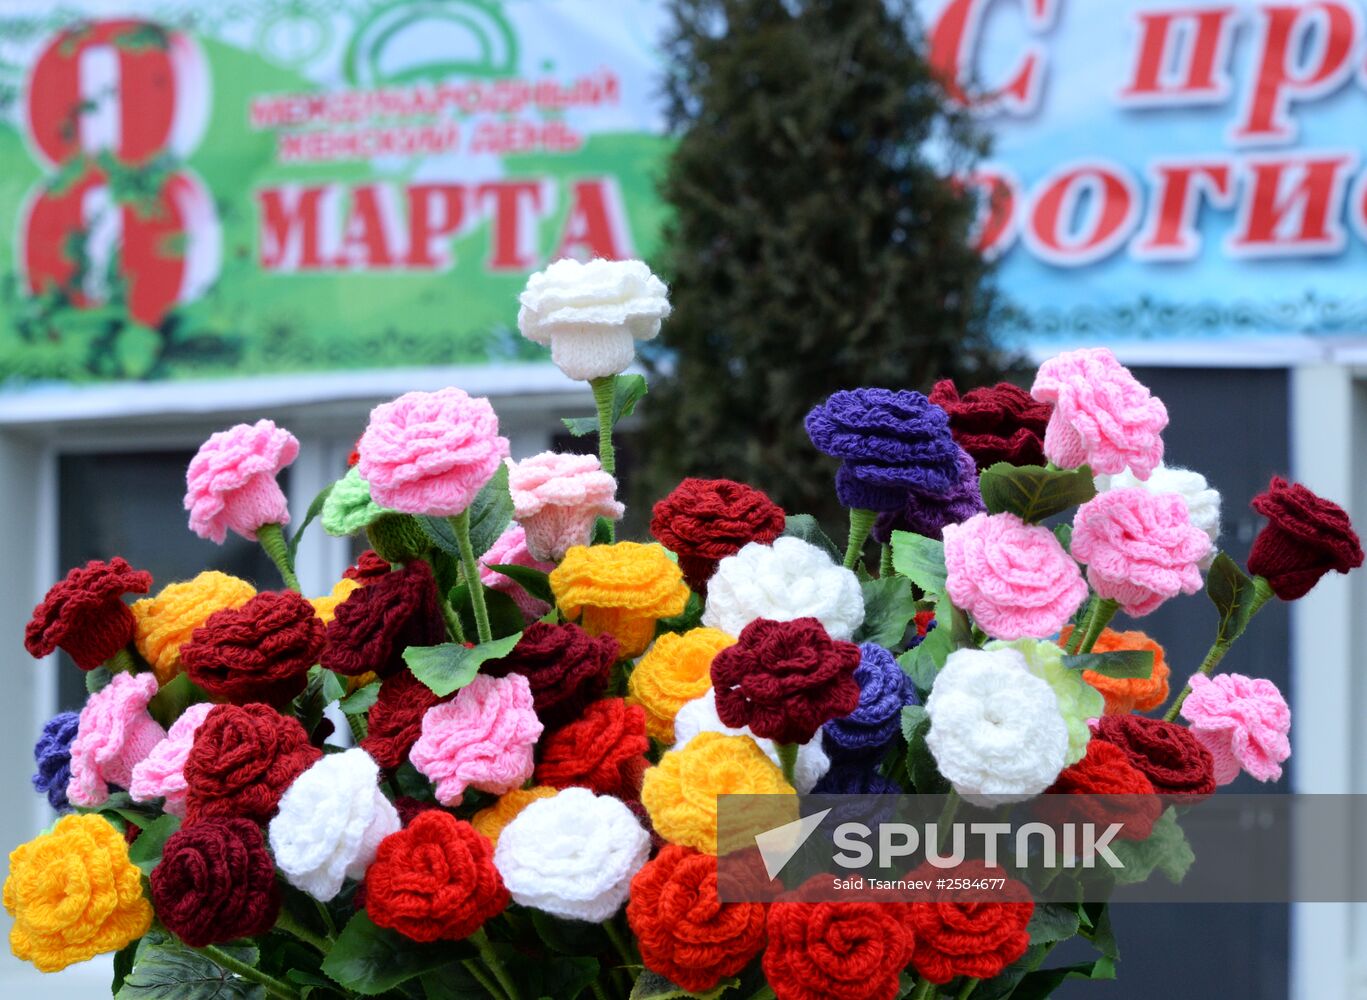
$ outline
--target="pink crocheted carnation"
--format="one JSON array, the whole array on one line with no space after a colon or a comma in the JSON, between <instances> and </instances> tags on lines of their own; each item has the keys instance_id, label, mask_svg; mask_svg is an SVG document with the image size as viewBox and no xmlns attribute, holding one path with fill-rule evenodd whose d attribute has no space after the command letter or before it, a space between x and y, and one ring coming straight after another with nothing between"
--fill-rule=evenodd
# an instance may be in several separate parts
<instances>
[{"instance_id":1,"label":"pink crocheted carnation","mask_svg":"<svg viewBox=\"0 0 1367 1000\"><path fill-rule=\"evenodd\" d=\"M166 736L166 731L147 713L147 705L158 689L157 677L151 673L136 674L118 673L104 689L90 696L80 714L77 735L71 746L71 776L67 790L68 800L75 806L95 807L106 801L110 793L109 784L128 789L134 766L144 759Z\"/></svg>"},{"instance_id":2,"label":"pink crocheted carnation","mask_svg":"<svg viewBox=\"0 0 1367 1000\"><path fill-rule=\"evenodd\" d=\"M1028 524L1012 513L978 514L959 524L947 524L943 530L948 594L953 602L970 613L978 627L996 639L1044 638L1059 631L1086 598L1088 590L1075 562L1066 553L1052 532L1043 526Z\"/></svg>"},{"instance_id":3,"label":"pink crocheted carnation","mask_svg":"<svg viewBox=\"0 0 1367 1000\"><path fill-rule=\"evenodd\" d=\"M190 512L189 527L195 534L219 544L225 541L227 529L231 529L249 540L256 540L257 529L266 524L288 524L290 520L286 500L276 480L278 473L293 462L299 452L299 442L291 433L264 419L252 425L240 424L225 431L214 433L201 447L188 466L184 508Z\"/></svg>"},{"instance_id":4,"label":"pink crocheted carnation","mask_svg":"<svg viewBox=\"0 0 1367 1000\"><path fill-rule=\"evenodd\" d=\"M1073 556L1087 566L1087 579L1100 597L1117 601L1124 612L1135 617L1146 615L1177 593L1192 594L1202 587L1199 565L1212 548L1208 534L1193 525L1185 500L1178 494L1152 494L1141 486L1104 492L1081 506L1075 516L1071 546Z\"/></svg>"},{"instance_id":5,"label":"pink crocheted carnation","mask_svg":"<svg viewBox=\"0 0 1367 1000\"><path fill-rule=\"evenodd\" d=\"M498 679L481 673L451 701L432 707L423 717L421 734L410 753L410 760L419 771L434 782L437 800L445 805L459 805L468 786L498 795L523 785L532 775L534 769L533 748L544 728L535 713L529 684L525 675L513 674Z\"/></svg>"},{"instance_id":6,"label":"pink crocheted carnation","mask_svg":"<svg viewBox=\"0 0 1367 1000\"><path fill-rule=\"evenodd\" d=\"M507 439L498 435L498 420L487 398L473 398L461 389L450 387L434 392L412 392L372 409L367 427L358 444L360 475L369 483L372 500L381 507L405 513L438 516L456 516L467 509L477 493L487 484L510 451Z\"/></svg>"},{"instance_id":7,"label":"pink crocheted carnation","mask_svg":"<svg viewBox=\"0 0 1367 1000\"><path fill-rule=\"evenodd\" d=\"M206 702L190 705L172 725L165 739L156 745L147 757L133 767L129 792L134 800L144 802L160 798L165 799L163 808L166 813L181 817L185 817L187 786L183 772L196 732L215 705Z\"/></svg>"},{"instance_id":8,"label":"pink crocheted carnation","mask_svg":"<svg viewBox=\"0 0 1367 1000\"><path fill-rule=\"evenodd\" d=\"M1281 763L1290 757L1289 731L1291 720L1290 708L1274 683L1265 679L1254 679L1238 674L1223 674L1213 677L1197 674L1190 678L1191 693L1183 703L1181 713L1190 723L1190 730L1210 752L1214 760L1215 781L1220 785L1228 784L1237 777L1241 768L1259 781L1274 781L1282 776Z\"/></svg>"},{"instance_id":9,"label":"pink crocheted carnation","mask_svg":"<svg viewBox=\"0 0 1367 1000\"><path fill-rule=\"evenodd\" d=\"M518 462L509 461L509 486L515 509L514 516L526 531L527 545L534 558L559 562L569 548L589 543L597 516L619 521L626 508L615 499L617 484L613 475L603 471L596 456L545 452Z\"/></svg>"},{"instance_id":10,"label":"pink crocheted carnation","mask_svg":"<svg viewBox=\"0 0 1367 1000\"><path fill-rule=\"evenodd\" d=\"M530 595L524 588L508 577L487 567L495 565L512 565L529 567L547 573L555 568L554 563L537 560L529 551L524 528L516 522L509 525L481 558L480 575L481 581L486 587L506 593L511 597L528 621L539 619L550 610L550 605Z\"/></svg>"},{"instance_id":11,"label":"pink crocheted carnation","mask_svg":"<svg viewBox=\"0 0 1367 1000\"><path fill-rule=\"evenodd\" d=\"M1143 482L1163 459L1163 443L1161 433L1168 423L1167 409L1106 348L1088 348L1061 354L1041 364L1031 391L1034 399L1055 405L1046 428L1044 451L1050 461L1063 468L1074 468L1088 463L1094 473L1117 474L1128 468Z\"/></svg>"}]
</instances>

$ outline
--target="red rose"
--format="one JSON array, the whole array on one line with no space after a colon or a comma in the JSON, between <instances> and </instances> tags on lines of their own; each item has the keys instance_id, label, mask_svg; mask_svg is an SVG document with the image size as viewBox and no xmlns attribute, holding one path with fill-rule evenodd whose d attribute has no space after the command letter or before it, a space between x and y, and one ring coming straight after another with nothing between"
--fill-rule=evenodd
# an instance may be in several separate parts
<instances>
[{"instance_id":1,"label":"red rose","mask_svg":"<svg viewBox=\"0 0 1367 1000\"><path fill-rule=\"evenodd\" d=\"M1046 792L1046 796L1082 796L1076 799L1041 799L1041 809L1054 824L1090 822L1103 829L1113 823L1123 823L1124 827L1116 836L1126 840L1145 840L1151 835L1153 824L1161 817L1163 806L1148 778L1131 764L1124 750L1100 739L1092 739L1083 759L1062 771L1052 786Z\"/></svg>"},{"instance_id":2,"label":"red rose","mask_svg":"<svg viewBox=\"0 0 1367 1000\"><path fill-rule=\"evenodd\" d=\"M151 574L133 569L124 559L116 557L108 562L94 560L70 570L63 580L53 586L35 609L25 631L25 649L35 658L46 657L59 647L68 653L81 670L91 670L101 665L133 639L136 619L121 598L126 593L147 594L152 582Z\"/></svg>"},{"instance_id":3,"label":"red rose","mask_svg":"<svg viewBox=\"0 0 1367 1000\"><path fill-rule=\"evenodd\" d=\"M745 484L723 479L709 480L686 478L654 506L650 531L659 542L679 557L679 565L690 588L705 596L707 583L720 560L734 554L751 541L768 545L783 533L786 521L785 512L763 492Z\"/></svg>"},{"instance_id":4,"label":"red rose","mask_svg":"<svg viewBox=\"0 0 1367 1000\"><path fill-rule=\"evenodd\" d=\"M375 704L369 709L367 734L360 744L383 770L394 770L404 762L421 733L422 719L428 709L455 696L439 697L405 668L382 680Z\"/></svg>"},{"instance_id":5,"label":"red rose","mask_svg":"<svg viewBox=\"0 0 1367 1000\"><path fill-rule=\"evenodd\" d=\"M648 763L644 755L649 748L649 740L646 734L644 709L638 705L628 705L622 698L610 698L589 704L582 717L551 734L543 743L535 777L536 783L558 788L577 786L587 787L598 794L630 799L639 797L641 780Z\"/></svg>"},{"instance_id":6,"label":"red rose","mask_svg":"<svg viewBox=\"0 0 1367 1000\"><path fill-rule=\"evenodd\" d=\"M1268 518L1268 523L1254 540L1248 561L1248 572L1265 578L1278 598L1288 601L1303 597L1329 570L1345 573L1364 564L1364 554L1348 515L1339 505L1318 496L1305 487L1274 476L1267 491L1255 497L1251 504L1254 511Z\"/></svg>"},{"instance_id":7,"label":"red rose","mask_svg":"<svg viewBox=\"0 0 1367 1000\"><path fill-rule=\"evenodd\" d=\"M343 572L343 577L355 580L363 584L373 579L385 576L392 572L393 568L391 564L372 549L365 549L358 558L355 564Z\"/></svg>"},{"instance_id":8,"label":"red rose","mask_svg":"<svg viewBox=\"0 0 1367 1000\"><path fill-rule=\"evenodd\" d=\"M284 792L302 772L322 757L322 751L311 745L302 724L262 703L243 706L221 705L210 711L198 729L184 767L187 795L186 826L214 817L243 818L265 824L273 815Z\"/></svg>"},{"instance_id":9,"label":"red rose","mask_svg":"<svg viewBox=\"0 0 1367 1000\"><path fill-rule=\"evenodd\" d=\"M274 926L281 907L281 892L275 877L275 868L260 827L247 819L211 819L181 828L164 842L161 859L150 875L151 895L158 918L181 940L194 948L264 934Z\"/></svg>"},{"instance_id":10,"label":"red rose","mask_svg":"<svg viewBox=\"0 0 1367 1000\"><path fill-rule=\"evenodd\" d=\"M1112 715L1102 717L1093 724L1093 740L1099 739L1116 746L1124 752L1130 764L1142 773L1160 794L1206 797L1215 792L1214 764L1210 752L1188 729L1178 724L1136 715Z\"/></svg>"},{"instance_id":11,"label":"red rose","mask_svg":"<svg viewBox=\"0 0 1367 1000\"><path fill-rule=\"evenodd\" d=\"M190 679L210 694L237 704L264 702L281 709L305 689L309 669L317 662L325 641L325 629L310 603L295 591L261 592L240 607L223 609L212 614L180 649L180 658Z\"/></svg>"},{"instance_id":12,"label":"red rose","mask_svg":"<svg viewBox=\"0 0 1367 1000\"><path fill-rule=\"evenodd\" d=\"M334 620L326 626L326 646L322 655L322 665L340 674L354 676L372 671L384 677L404 669L403 651L411 646L435 646L447 641L445 625L439 606L436 586L430 567L423 561L414 561L401 570L375 577L349 595L336 609Z\"/></svg>"},{"instance_id":13,"label":"red rose","mask_svg":"<svg viewBox=\"0 0 1367 1000\"><path fill-rule=\"evenodd\" d=\"M527 626L515 647L507 656L486 662L480 670L495 677L504 677L511 673L523 674L528 680L536 713L547 729L553 729L578 717L588 703L602 696L612 667L618 656L618 641L609 634L593 637L573 623L556 625L537 622Z\"/></svg>"},{"instance_id":14,"label":"red rose","mask_svg":"<svg viewBox=\"0 0 1367 1000\"><path fill-rule=\"evenodd\" d=\"M1043 440L1052 407L1036 400L1024 389L1006 382L970 390L961 396L952 380L946 379L936 383L929 396L931 402L942 407L949 414L951 431L956 442L973 457L980 471L1000 461L1019 466L1044 464Z\"/></svg>"},{"instance_id":15,"label":"red rose","mask_svg":"<svg viewBox=\"0 0 1367 1000\"><path fill-rule=\"evenodd\" d=\"M1025 885L1008 878L1003 889L991 892L994 898L1012 900L1004 902L984 901L974 896L965 897L961 891L945 890L938 893L939 901L916 901L905 908L909 915L909 925L915 938L914 966L917 972L933 983L944 984L959 975L991 980L1024 954L1029 944L1028 926L1034 907ZM968 861L959 865L951 872L956 879L1001 878L1000 869L989 869L981 862ZM946 872L923 864L910 878L933 882Z\"/></svg>"}]
</instances>

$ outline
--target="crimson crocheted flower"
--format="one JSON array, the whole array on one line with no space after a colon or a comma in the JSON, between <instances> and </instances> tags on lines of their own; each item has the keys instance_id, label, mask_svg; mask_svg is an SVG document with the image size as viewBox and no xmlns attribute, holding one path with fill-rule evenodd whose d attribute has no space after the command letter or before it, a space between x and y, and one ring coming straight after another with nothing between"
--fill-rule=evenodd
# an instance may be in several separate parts
<instances>
[{"instance_id":1,"label":"crimson crocheted flower","mask_svg":"<svg viewBox=\"0 0 1367 1000\"><path fill-rule=\"evenodd\" d=\"M442 810L421 811L405 828L386 837L379 845L377 857L365 874L365 909L373 922L419 942L464 939L507 907L511 897L494 865L491 843L469 824Z\"/></svg>"},{"instance_id":2,"label":"crimson crocheted flower","mask_svg":"<svg viewBox=\"0 0 1367 1000\"><path fill-rule=\"evenodd\" d=\"M936 901L920 901L907 905L908 927L916 941L912 963L918 973L933 983L944 984L959 975L991 980L1024 954L1030 943L1027 928L1035 906L1023 884L1008 878L1004 887L991 893L995 901L982 900L981 896L948 889L938 892ZM981 862L969 861L954 867L954 879L1001 878L1001 869L989 869ZM932 883L946 872L925 864L909 877Z\"/></svg>"},{"instance_id":3,"label":"crimson crocheted flower","mask_svg":"<svg viewBox=\"0 0 1367 1000\"><path fill-rule=\"evenodd\" d=\"M536 783L557 788L576 786L586 787L598 794L633 800L639 796L642 776L648 763L644 755L649 748L644 709L639 705L628 705L621 697L595 701L587 707L580 718L555 732L544 741L535 774Z\"/></svg>"},{"instance_id":4,"label":"crimson crocheted flower","mask_svg":"<svg viewBox=\"0 0 1367 1000\"><path fill-rule=\"evenodd\" d=\"M218 610L193 632L189 642L180 648L180 660L191 680L215 697L239 704L260 701L281 709L306 688L308 670L317 662L325 642L325 626L308 600L295 591L262 592L239 607Z\"/></svg>"},{"instance_id":5,"label":"crimson crocheted flower","mask_svg":"<svg viewBox=\"0 0 1367 1000\"><path fill-rule=\"evenodd\" d=\"M1247 565L1250 573L1265 577L1278 598L1288 601L1303 597L1329 570L1345 573L1364 564L1364 556L1359 539L1345 510L1333 502L1318 496L1302 485L1274 476L1267 491L1256 496L1251 503L1253 510L1267 518L1268 523L1254 540Z\"/></svg>"},{"instance_id":6,"label":"crimson crocheted flower","mask_svg":"<svg viewBox=\"0 0 1367 1000\"><path fill-rule=\"evenodd\" d=\"M1089 822L1103 830L1113 823L1123 823L1123 829L1116 835L1123 840L1145 840L1151 835L1153 825L1162 814L1163 805L1149 779L1131 763L1126 753L1118 747L1101 739L1089 740L1086 753L1082 760L1062 771L1052 786L1046 790L1046 796L1078 796L1060 800L1041 799L1041 809L1057 826L1067 822L1078 824Z\"/></svg>"},{"instance_id":7,"label":"crimson crocheted flower","mask_svg":"<svg viewBox=\"0 0 1367 1000\"><path fill-rule=\"evenodd\" d=\"M343 578L355 580L361 583L367 582L374 578L386 576L393 570L393 566L385 559L372 549L366 549L361 554L354 565L347 568L343 573Z\"/></svg>"},{"instance_id":8,"label":"crimson crocheted flower","mask_svg":"<svg viewBox=\"0 0 1367 1000\"><path fill-rule=\"evenodd\" d=\"M650 532L659 542L677 555L687 583L692 590L705 596L707 583L720 560L734 554L751 541L769 545L784 532L786 513L763 492L745 484L725 479L710 480L687 478L653 506Z\"/></svg>"},{"instance_id":9,"label":"crimson crocheted flower","mask_svg":"<svg viewBox=\"0 0 1367 1000\"><path fill-rule=\"evenodd\" d=\"M563 725L581 714L586 704L602 696L612 667L618 656L618 641L610 634L591 636L575 623L555 625L537 622L528 626L508 656L485 662L480 671L499 678L516 672L526 677L530 685L536 713L548 729Z\"/></svg>"},{"instance_id":10,"label":"crimson crocheted flower","mask_svg":"<svg viewBox=\"0 0 1367 1000\"><path fill-rule=\"evenodd\" d=\"M1214 793L1216 785L1212 755L1188 729L1177 724L1135 715L1115 716L1107 715L1093 722L1093 742L1099 739L1112 744L1124 751L1130 763L1149 779L1159 794L1206 797Z\"/></svg>"},{"instance_id":11,"label":"crimson crocheted flower","mask_svg":"<svg viewBox=\"0 0 1367 1000\"><path fill-rule=\"evenodd\" d=\"M770 905L767 922L767 943L762 962L765 977L779 1000L891 1000L899 994L899 976L913 956L916 939L904 920L907 907L867 901L779 901Z\"/></svg>"},{"instance_id":12,"label":"crimson crocheted flower","mask_svg":"<svg viewBox=\"0 0 1367 1000\"><path fill-rule=\"evenodd\" d=\"M686 847L668 844L632 878L626 917L639 947L644 965L694 994L712 990L722 978L740 972L759 951L765 939L766 914L763 904L752 902L720 902L717 889L718 859Z\"/></svg>"},{"instance_id":13,"label":"crimson crocheted flower","mask_svg":"<svg viewBox=\"0 0 1367 1000\"><path fill-rule=\"evenodd\" d=\"M720 651L712 661L711 671L718 715L726 727L748 727L755 735L782 743L807 743L826 721L847 715L859 705L860 687L853 677L861 656L858 645L832 639L816 618L801 618L784 623L760 618L743 628L736 644Z\"/></svg>"},{"instance_id":14,"label":"crimson crocheted flower","mask_svg":"<svg viewBox=\"0 0 1367 1000\"><path fill-rule=\"evenodd\" d=\"M429 709L455 696L454 692L446 697L439 697L405 667L383 679L377 699L368 714L368 733L360 744L384 770L394 770L404 762L421 734L422 718Z\"/></svg>"},{"instance_id":15,"label":"crimson crocheted flower","mask_svg":"<svg viewBox=\"0 0 1367 1000\"><path fill-rule=\"evenodd\" d=\"M936 383L929 396L931 402L942 407L949 415L950 428L957 443L972 456L980 471L1000 461L1019 466L1044 464L1043 440L1052 408L1049 404L1037 401L1024 389L1002 381L993 386L972 389L961 395L952 380L945 379Z\"/></svg>"},{"instance_id":16,"label":"crimson crocheted flower","mask_svg":"<svg viewBox=\"0 0 1367 1000\"><path fill-rule=\"evenodd\" d=\"M211 711L197 731L184 767L187 788L186 826L214 817L240 817L264 823L273 815L284 792L296 777L322 756L321 751L309 743L308 734L299 722L264 704L222 705Z\"/></svg>"},{"instance_id":17,"label":"crimson crocheted flower","mask_svg":"<svg viewBox=\"0 0 1367 1000\"><path fill-rule=\"evenodd\" d=\"M146 594L153 580L150 573L134 569L122 558L116 557L107 562L93 560L68 572L63 580L53 586L35 608L25 631L25 649L35 658L45 657L59 647L66 651L82 670L90 670L102 664L132 640L136 621L121 597L127 593Z\"/></svg>"},{"instance_id":18,"label":"crimson crocheted flower","mask_svg":"<svg viewBox=\"0 0 1367 1000\"><path fill-rule=\"evenodd\" d=\"M198 947L264 934L274 926L281 907L281 891L275 877L275 868L260 828L250 820L214 818L181 828L164 842L161 859L150 875L151 897L158 917L183 943Z\"/></svg>"},{"instance_id":19,"label":"crimson crocheted flower","mask_svg":"<svg viewBox=\"0 0 1367 1000\"><path fill-rule=\"evenodd\" d=\"M323 667L350 677L373 671L384 678L404 668L403 651L410 646L434 646L446 641L446 633L432 571L426 562L414 561L401 570L373 578L337 606L334 620L326 626L326 643L321 660Z\"/></svg>"}]
</instances>

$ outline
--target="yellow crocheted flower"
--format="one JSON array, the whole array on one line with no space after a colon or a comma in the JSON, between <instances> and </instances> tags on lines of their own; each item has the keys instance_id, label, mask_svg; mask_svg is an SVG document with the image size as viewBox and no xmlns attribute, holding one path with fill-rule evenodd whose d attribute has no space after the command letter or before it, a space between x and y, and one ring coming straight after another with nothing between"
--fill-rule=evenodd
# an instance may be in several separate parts
<instances>
[{"instance_id":1,"label":"yellow crocheted flower","mask_svg":"<svg viewBox=\"0 0 1367 1000\"><path fill-rule=\"evenodd\" d=\"M660 545L624 542L612 545L576 546L569 549L559 566L550 573L550 584L560 610L568 618L582 617L581 625L592 635L611 634L618 640L622 657L634 657L643 652L653 636L656 620L680 615L685 609L690 592L679 569Z\"/></svg>"},{"instance_id":2,"label":"yellow crocheted flower","mask_svg":"<svg viewBox=\"0 0 1367 1000\"><path fill-rule=\"evenodd\" d=\"M54 972L101 954L116 951L146 933L153 920L153 908L143 894L140 870L131 863L123 836L98 815L88 814L63 816L50 831L15 849L9 856L9 873L3 888L3 905L15 920L10 933L11 950L18 958L32 962L42 972Z\"/></svg>"},{"instance_id":3,"label":"yellow crocheted flower","mask_svg":"<svg viewBox=\"0 0 1367 1000\"><path fill-rule=\"evenodd\" d=\"M532 802L540 799L553 797L557 793L557 789L547 786L535 786L528 789L513 789L499 797L494 804L476 812L469 822L475 829L496 845L502 830L527 806Z\"/></svg>"},{"instance_id":4,"label":"yellow crocheted flower","mask_svg":"<svg viewBox=\"0 0 1367 1000\"><path fill-rule=\"evenodd\" d=\"M646 711L646 729L650 736L666 745L675 741L673 720L683 705L705 694L711 686L710 666L717 653L736 642L735 638L717 629L697 628L682 634L668 633L661 635L635 666L628 683L629 700L639 703Z\"/></svg>"},{"instance_id":5,"label":"yellow crocheted flower","mask_svg":"<svg viewBox=\"0 0 1367 1000\"><path fill-rule=\"evenodd\" d=\"M337 582L329 595L308 599L316 614L326 625L334 620L337 606L344 602L355 590L360 589L361 584L356 579L344 578Z\"/></svg>"},{"instance_id":6,"label":"yellow crocheted flower","mask_svg":"<svg viewBox=\"0 0 1367 1000\"><path fill-rule=\"evenodd\" d=\"M136 624L134 639L138 651L151 666L160 684L165 685L182 671L179 655L180 647L191 638L191 633L217 610L242 606L256 594L255 588L248 582L218 571L205 571L188 581L170 584L153 597L140 600L131 605Z\"/></svg>"},{"instance_id":7,"label":"yellow crocheted flower","mask_svg":"<svg viewBox=\"0 0 1367 1000\"><path fill-rule=\"evenodd\" d=\"M730 736L715 732L701 732L681 750L666 752L658 765L645 771L641 797L656 832L671 843L684 845L712 855L718 853L718 795L777 796L761 802L765 815L761 825L738 839L744 843L721 845L729 849L753 843L753 833L797 818L796 792L769 758L749 736ZM747 814L745 826L751 825Z\"/></svg>"}]
</instances>

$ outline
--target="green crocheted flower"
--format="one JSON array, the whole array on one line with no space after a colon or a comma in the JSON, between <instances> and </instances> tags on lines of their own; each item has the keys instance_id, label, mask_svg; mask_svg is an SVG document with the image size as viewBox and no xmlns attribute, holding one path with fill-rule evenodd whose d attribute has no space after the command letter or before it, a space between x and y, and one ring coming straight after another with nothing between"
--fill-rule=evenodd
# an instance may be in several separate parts
<instances>
[{"instance_id":1,"label":"green crocheted flower","mask_svg":"<svg viewBox=\"0 0 1367 1000\"><path fill-rule=\"evenodd\" d=\"M324 503L321 514L321 523L326 533L336 536L350 536L367 527L385 514L393 513L375 503L371 497L369 485L354 466L335 485Z\"/></svg>"},{"instance_id":2,"label":"green crocheted flower","mask_svg":"<svg viewBox=\"0 0 1367 1000\"><path fill-rule=\"evenodd\" d=\"M1059 709L1067 725L1069 740L1065 763L1070 766L1084 758L1091 733L1086 720L1100 717L1104 711L1104 699L1100 692L1085 682L1080 671L1068 669L1063 662L1063 651L1056 643L1026 638L1010 642L994 641L988 643L984 649L1013 649L1022 654L1031 673L1048 683L1056 697Z\"/></svg>"}]
</instances>

